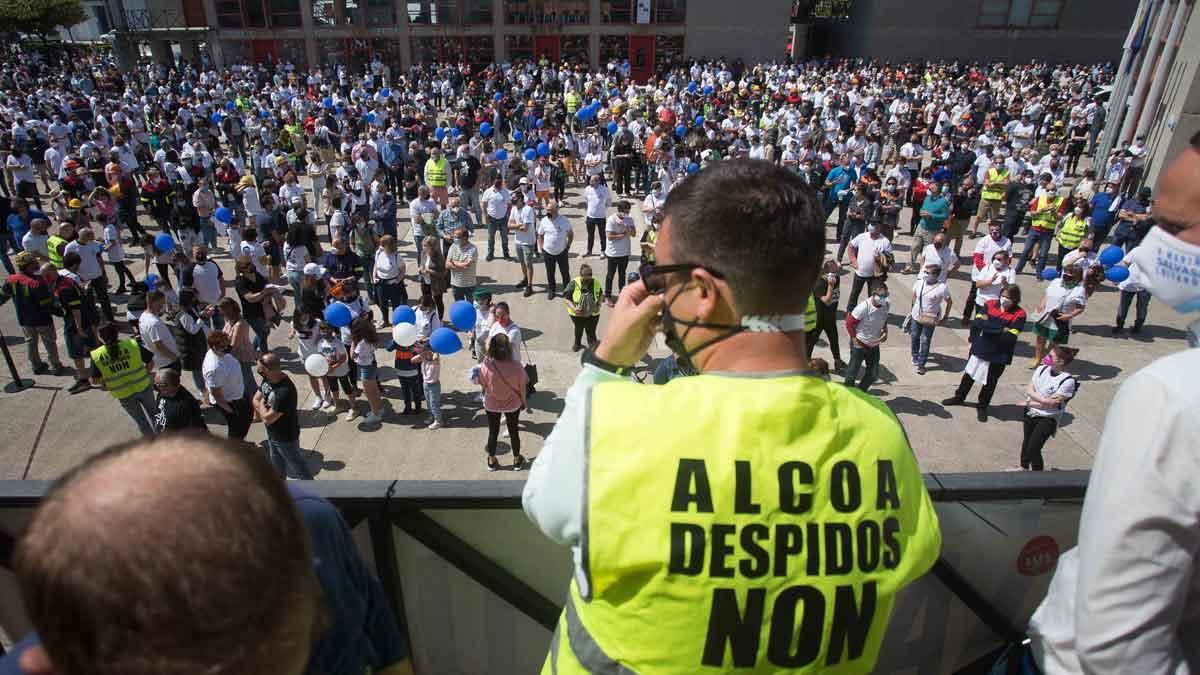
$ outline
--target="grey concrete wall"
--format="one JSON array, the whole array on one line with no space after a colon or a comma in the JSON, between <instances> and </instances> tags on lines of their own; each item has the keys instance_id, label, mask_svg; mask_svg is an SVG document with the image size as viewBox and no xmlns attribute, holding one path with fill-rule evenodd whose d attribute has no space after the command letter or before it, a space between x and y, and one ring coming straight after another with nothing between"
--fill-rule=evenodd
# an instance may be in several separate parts
<instances>
[{"instance_id":1,"label":"grey concrete wall","mask_svg":"<svg viewBox=\"0 0 1200 675\"><path fill-rule=\"evenodd\" d=\"M1023 62L1034 58L1052 61L1119 61L1122 45L1137 6L1137 0L1067 0L1057 29L1000 30L976 28L980 5L978 0L855 0L849 21L816 26L815 31L827 31L828 35L815 37L814 44L827 45L834 56L862 56L893 60L941 59L948 60L1003 60L1007 62Z\"/></svg>"},{"instance_id":2,"label":"grey concrete wall","mask_svg":"<svg viewBox=\"0 0 1200 675\"><path fill-rule=\"evenodd\" d=\"M687 6L685 52L688 57L716 57L741 58L747 62L782 60L789 35L790 0L689 0Z\"/></svg>"},{"instance_id":3,"label":"grey concrete wall","mask_svg":"<svg viewBox=\"0 0 1200 675\"><path fill-rule=\"evenodd\" d=\"M1160 106L1146 114L1155 115L1155 120L1147 136L1148 161L1145 179L1145 185L1154 186L1162 169L1186 147L1190 139L1200 128L1200 9L1194 9L1182 39L1164 89Z\"/></svg>"}]
</instances>

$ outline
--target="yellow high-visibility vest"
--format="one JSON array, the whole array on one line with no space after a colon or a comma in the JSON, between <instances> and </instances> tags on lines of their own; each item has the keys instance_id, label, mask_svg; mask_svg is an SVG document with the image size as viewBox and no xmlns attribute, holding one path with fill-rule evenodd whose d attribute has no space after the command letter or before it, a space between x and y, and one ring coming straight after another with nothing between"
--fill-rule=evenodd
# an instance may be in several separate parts
<instances>
[{"instance_id":1,"label":"yellow high-visibility vest","mask_svg":"<svg viewBox=\"0 0 1200 675\"><path fill-rule=\"evenodd\" d=\"M646 239L644 243L652 247L649 252L643 251L642 256L643 262L653 265L656 260L656 254L654 251L659 233L657 227L649 227L646 231Z\"/></svg>"},{"instance_id":2,"label":"yellow high-visibility vest","mask_svg":"<svg viewBox=\"0 0 1200 675\"><path fill-rule=\"evenodd\" d=\"M1062 228L1058 232L1057 239L1059 243L1064 249L1073 250L1078 247L1087 230L1087 223L1085 218L1072 214L1067 215L1064 220Z\"/></svg>"},{"instance_id":3,"label":"yellow high-visibility vest","mask_svg":"<svg viewBox=\"0 0 1200 675\"><path fill-rule=\"evenodd\" d=\"M1004 198L1009 174L1008 169L998 170L994 167L988 169L984 186L981 193L982 199L989 200L1000 200Z\"/></svg>"},{"instance_id":4,"label":"yellow high-visibility vest","mask_svg":"<svg viewBox=\"0 0 1200 675\"><path fill-rule=\"evenodd\" d=\"M1034 201L1034 212L1031 217L1032 227L1052 232L1055 228L1058 220L1058 213L1061 207L1063 198L1059 197L1052 198L1044 195ZM1049 208L1052 204L1053 208Z\"/></svg>"},{"instance_id":5,"label":"yellow high-visibility vest","mask_svg":"<svg viewBox=\"0 0 1200 675\"><path fill-rule=\"evenodd\" d=\"M806 305L804 316L804 329L807 334L816 329L818 321L816 301L811 292Z\"/></svg>"},{"instance_id":6,"label":"yellow high-visibility vest","mask_svg":"<svg viewBox=\"0 0 1200 675\"><path fill-rule=\"evenodd\" d=\"M578 316L572 307L579 306L583 296L582 285L583 282L582 277L577 277L572 280L574 284L574 289L571 300L571 304L568 305L567 309L569 316ZM598 308L601 301L601 290L600 283L593 277L591 293Z\"/></svg>"},{"instance_id":7,"label":"yellow high-visibility vest","mask_svg":"<svg viewBox=\"0 0 1200 675\"><path fill-rule=\"evenodd\" d=\"M573 115L578 110L581 99L578 93L573 90L569 90L564 96L567 112Z\"/></svg>"},{"instance_id":8,"label":"yellow high-visibility vest","mask_svg":"<svg viewBox=\"0 0 1200 675\"><path fill-rule=\"evenodd\" d=\"M56 235L50 235L47 240L48 257L56 269L63 270L63 253L61 250L69 241Z\"/></svg>"},{"instance_id":9,"label":"yellow high-visibility vest","mask_svg":"<svg viewBox=\"0 0 1200 675\"><path fill-rule=\"evenodd\" d=\"M126 339L118 342L114 349L105 344L89 353L94 365L99 370L105 386L111 395L118 399L123 399L146 390L152 384L146 363L142 360L140 348L134 339Z\"/></svg>"},{"instance_id":10,"label":"yellow high-visibility vest","mask_svg":"<svg viewBox=\"0 0 1200 675\"><path fill-rule=\"evenodd\" d=\"M937 519L913 454L899 423L882 402L854 389L806 375L754 378L702 374L655 387L629 382L604 382L590 390L586 420L581 560L541 673L558 674L628 672L665 674L802 672L867 673L874 666L897 591L932 567L941 545ZM630 462L629 448L645 449Z\"/></svg>"},{"instance_id":11,"label":"yellow high-visibility vest","mask_svg":"<svg viewBox=\"0 0 1200 675\"><path fill-rule=\"evenodd\" d=\"M432 158L429 158L425 166L425 177L430 187L446 187L447 183L447 177L448 163L445 157L442 157L440 161L436 161Z\"/></svg>"}]
</instances>

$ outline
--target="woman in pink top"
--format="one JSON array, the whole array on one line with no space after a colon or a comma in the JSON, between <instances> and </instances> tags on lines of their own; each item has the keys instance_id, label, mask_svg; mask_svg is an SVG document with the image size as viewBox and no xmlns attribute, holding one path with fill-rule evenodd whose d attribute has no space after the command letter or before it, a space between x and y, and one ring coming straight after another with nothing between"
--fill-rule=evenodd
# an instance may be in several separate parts
<instances>
[{"instance_id":1,"label":"woman in pink top","mask_svg":"<svg viewBox=\"0 0 1200 675\"><path fill-rule=\"evenodd\" d=\"M520 471L526 462L520 453L520 442L518 432L518 421L520 412L525 406L526 374L521 364L512 358L512 347L506 334L493 335L488 343L487 354L480 370L479 379L484 395L484 407L488 417L489 431L486 449L488 454L487 463L489 471L495 471L500 465L495 456L501 416L504 415L514 456L513 469Z\"/></svg>"}]
</instances>

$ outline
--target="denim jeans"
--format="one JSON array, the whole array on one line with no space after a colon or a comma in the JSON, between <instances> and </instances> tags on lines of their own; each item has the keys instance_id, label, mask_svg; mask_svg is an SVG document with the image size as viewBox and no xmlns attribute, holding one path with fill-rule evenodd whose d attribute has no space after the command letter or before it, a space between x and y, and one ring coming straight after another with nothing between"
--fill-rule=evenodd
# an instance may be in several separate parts
<instances>
[{"instance_id":1,"label":"denim jeans","mask_svg":"<svg viewBox=\"0 0 1200 675\"><path fill-rule=\"evenodd\" d=\"M508 259L509 255L508 239L509 235L507 220L504 218L493 218L488 216L488 240L487 255L489 258L494 257L494 246L496 233L500 232L500 237L503 256Z\"/></svg>"},{"instance_id":2,"label":"denim jeans","mask_svg":"<svg viewBox=\"0 0 1200 675\"><path fill-rule=\"evenodd\" d=\"M253 344L256 350L263 353L269 351L268 342L270 328L267 322L264 318L246 319L254 334Z\"/></svg>"},{"instance_id":3,"label":"denim jeans","mask_svg":"<svg viewBox=\"0 0 1200 675\"><path fill-rule=\"evenodd\" d=\"M211 252L217 245L217 237L216 230L211 217L199 217L201 239Z\"/></svg>"},{"instance_id":4,"label":"denim jeans","mask_svg":"<svg viewBox=\"0 0 1200 675\"><path fill-rule=\"evenodd\" d=\"M1150 292L1146 290L1139 291L1121 291L1118 310L1116 318L1116 327L1124 327L1125 322L1131 305L1136 298L1136 316L1134 326L1140 328L1143 324L1146 317L1151 296Z\"/></svg>"},{"instance_id":5,"label":"denim jeans","mask_svg":"<svg viewBox=\"0 0 1200 675\"><path fill-rule=\"evenodd\" d=\"M293 469L294 475L303 480L312 480L314 477L305 461L298 441L282 441L268 439L269 459L273 465L285 479L289 476L289 466Z\"/></svg>"},{"instance_id":6,"label":"denim jeans","mask_svg":"<svg viewBox=\"0 0 1200 675\"><path fill-rule=\"evenodd\" d=\"M154 425L154 421L157 414L157 408L153 387L148 387L142 391L119 400L120 405L134 421L142 435L146 437L154 437L156 433Z\"/></svg>"},{"instance_id":7,"label":"denim jeans","mask_svg":"<svg viewBox=\"0 0 1200 675\"><path fill-rule=\"evenodd\" d=\"M926 364L936 324L924 325L914 320L910 323L911 339L911 349L912 359L915 365L923 368Z\"/></svg>"},{"instance_id":8,"label":"denim jeans","mask_svg":"<svg viewBox=\"0 0 1200 675\"><path fill-rule=\"evenodd\" d=\"M1037 250L1035 265L1035 274L1040 278L1045 266L1053 236L1052 232L1031 228L1028 233L1025 245L1014 272L1020 274L1031 255L1031 251Z\"/></svg>"},{"instance_id":9,"label":"denim jeans","mask_svg":"<svg viewBox=\"0 0 1200 675\"><path fill-rule=\"evenodd\" d=\"M423 383L424 395L434 421L441 425L442 422L442 415L440 407L441 387L439 382L435 383Z\"/></svg>"},{"instance_id":10,"label":"denim jeans","mask_svg":"<svg viewBox=\"0 0 1200 675\"><path fill-rule=\"evenodd\" d=\"M877 378L878 367L880 358L880 346L863 347L852 345L849 363L845 373L845 386L858 386L862 391L867 391ZM866 364L861 380L855 385L855 380L860 364Z\"/></svg>"}]
</instances>

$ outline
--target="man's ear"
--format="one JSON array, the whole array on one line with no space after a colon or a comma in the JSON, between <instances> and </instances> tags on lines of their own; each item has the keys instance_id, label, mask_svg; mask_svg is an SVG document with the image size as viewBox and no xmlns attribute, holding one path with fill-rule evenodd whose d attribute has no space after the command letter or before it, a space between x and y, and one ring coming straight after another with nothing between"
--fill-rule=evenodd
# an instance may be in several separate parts
<instances>
[{"instance_id":1,"label":"man's ear","mask_svg":"<svg viewBox=\"0 0 1200 675\"><path fill-rule=\"evenodd\" d=\"M41 644L36 644L22 652L19 658L19 666L25 675L53 675L54 670L48 654Z\"/></svg>"}]
</instances>

